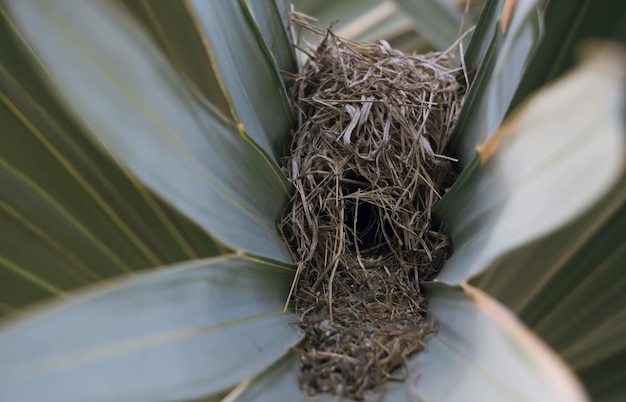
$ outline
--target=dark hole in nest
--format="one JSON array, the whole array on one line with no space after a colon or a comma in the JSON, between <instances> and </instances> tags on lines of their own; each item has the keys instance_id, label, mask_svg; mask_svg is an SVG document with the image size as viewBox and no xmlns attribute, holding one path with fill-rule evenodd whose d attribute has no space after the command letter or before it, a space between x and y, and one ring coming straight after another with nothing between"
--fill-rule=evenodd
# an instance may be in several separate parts
<instances>
[{"instance_id":1,"label":"dark hole in nest","mask_svg":"<svg viewBox=\"0 0 626 402\"><path fill-rule=\"evenodd\" d=\"M347 250L350 252L356 252L357 246L365 254L385 254L390 252L388 244L385 239L393 236L392 227L381 217L382 213L375 205L368 202L362 202L357 205L355 202L346 202L346 212L347 216L345 222L348 227L354 227L355 231L352 235L352 243L348 245Z\"/></svg>"},{"instance_id":2,"label":"dark hole in nest","mask_svg":"<svg viewBox=\"0 0 626 402\"><path fill-rule=\"evenodd\" d=\"M367 256L374 256L384 254L390 253L390 246L387 240L394 237L393 230L389 222L385 218L384 212L377 206L370 202L366 201L360 201L360 195L365 192L370 191L372 186L365 178L357 176L353 174L348 174L341 187L341 192L345 200L345 211L344 222L346 227L353 229L348 233L347 251L351 253L356 253L358 248L360 252Z\"/></svg>"},{"instance_id":3,"label":"dark hole in nest","mask_svg":"<svg viewBox=\"0 0 626 402\"><path fill-rule=\"evenodd\" d=\"M283 167L295 189L295 195L281 223L281 229L298 263L296 281L290 301L306 334L302 349L301 386L310 393L329 392L357 400L381 391L387 381L402 378L401 368L410 356L421 349L423 337L433 329L425 317L425 301L418 281L431 279L442 265L448 253L448 239L433 222L432 209L455 177L453 162L444 153L465 89L456 81L463 72L453 66L450 54L405 55L383 43L359 45L340 39L329 31L302 72L293 78L292 104L299 118L299 125Z\"/></svg>"}]
</instances>

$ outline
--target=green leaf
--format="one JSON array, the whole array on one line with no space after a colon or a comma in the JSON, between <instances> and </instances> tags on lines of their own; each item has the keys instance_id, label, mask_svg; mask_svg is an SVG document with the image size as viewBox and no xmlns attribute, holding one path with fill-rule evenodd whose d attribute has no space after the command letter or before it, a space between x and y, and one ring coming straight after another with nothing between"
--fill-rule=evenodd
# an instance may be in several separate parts
<instances>
[{"instance_id":1,"label":"green leaf","mask_svg":"<svg viewBox=\"0 0 626 402\"><path fill-rule=\"evenodd\" d=\"M70 109L94 137L146 185L229 247L283 262L291 262L291 256L279 236L275 225L289 196L286 180L275 165L246 135L225 119L182 81L145 34L121 9L106 1L80 2L34 2L21 0L9 2L11 12L22 32L42 62L50 80Z\"/></svg>"},{"instance_id":2,"label":"green leaf","mask_svg":"<svg viewBox=\"0 0 626 402\"><path fill-rule=\"evenodd\" d=\"M178 70L191 78L207 98L226 116L243 125L247 133L275 160L282 154L292 117L271 51L281 50L277 55L282 63L288 62L291 48L283 28L278 8L271 11L272 6L265 3L263 9L268 18L277 18L272 23L277 24L273 33L283 34L270 43L276 46L270 50L243 1L233 0L208 3L204 2L159 0L139 1L124 1L151 31L153 36ZM294 69L295 65L292 59L289 68Z\"/></svg>"},{"instance_id":3,"label":"green leaf","mask_svg":"<svg viewBox=\"0 0 626 402\"><path fill-rule=\"evenodd\" d=\"M543 38L530 62L510 107L515 107L521 102L532 92L561 75L575 64L581 44L586 40L603 38L620 40L622 44L626 44L626 2L617 3L611 0L552 0L547 3L545 11L545 32Z\"/></svg>"},{"instance_id":4,"label":"green leaf","mask_svg":"<svg viewBox=\"0 0 626 402\"><path fill-rule=\"evenodd\" d=\"M300 356L293 352L290 352L256 378L251 381L242 382L230 395L236 396L233 400L237 402L255 402L289 400L293 401L306 400L307 394L300 389L298 381L298 373L300 369ZM313 398L310 402L317 402L317 398Z\"/></svg>"},{"instance_id":5,"label":"green leaf","mask_svg":"<svg viewBox=\"0 0 626 402\"><path fill-rule=\"evenodd\" d=\"M230 98L236 114L244 129L257 144L277 161L284 150L293 118L283 84L268 47L243 1L232 0L215 2L189 0L189 4L203 32L206 46L213 63L218 71L217 78Z\"/></svg>"},{"instance_id":6,"label":"green leaf","mask_svg":"<svg viewBox=\"0 0 626 402\"><path fill-rule=\"evenodd\" d=\"M442 50L448 49L457 39L461 25L462 15L455 9L440 0L394 0L404 14L409 16L413 20L415 29L423 37L437 49Z\"/></svg>"},{"instance_id":7,"label":"green leaf","mask_svg":"<svg viewBox=\"0 0 626 402\"><path fill-rule=\"evenodd\" d=\"M623 235L626 231L626 140L624 133L625 72L626 52L614 45L602 47L597 44L596 54L562 80L534 96L499 134L510 132L502 141L496 137L482 149L482 155L490 154L489 147L498 148L483 166L477 159L462 176L442 202L440 209L450 226L455 251L438 279L455 284L468 279L497 298L518 314L527 325L547 342L582 376L595 401L602 394L613 394L621 388L619 381L605 381L590 373L593 367L616 367L612 357L626 349L626 282L622 271L626 261L626 242Z\"/></svg>"},{"instance_id":8,"label":"green leaf","mask_svg":"<svg viewBox=\"0 0 626 402\"><path fill-rule=\"evenodd\" d=\"M339 35L345 35L350 36L355 35L354 39L358 42L376 42L382 38L388 42L391 47L407 52L411 52L415 51L419 54L419 48L426 48L429 52L433 48L425 39L421 37L414 31L413 22L408 16L399 12L396 8L393 12L383 9L382 12L375 8L366 15L341 29L336 32ZM392 3L383 3L384 6Z\"/></svg>"},{"instance_id":9,"label":"green leaf","mask_svg":"<svg viewBox=\"0 0 626 402\"><path fill-rule=\"evenodd\" d=\"M468 93L451 140L451 146L463 165L468 165L474 158L476 145L487 141L503 120L523 74L528 61L537 45L541 36L540 0L519 0L514 2L513 15L503 34L501 25L485 25L485 29L494 29L489 46L485 48L485 34L480 32L471 39L470 48L477 49L470 56L481 61ZM492 22L494 12L499 12L500 8L494 9L490 3L483 13L489 17L481 17L480 23Z\"/></svg>"},{"instance_id":10,"label":"green leaf","mask_svg":"<svg viewBox=\"0 0 626 402\"><path fill-rule=\"evenodd\" d=\"M275 0L268 3L267 0L249 0L246 4L254 18L257 24L263 39L270 50L279 70L287 72L295 73L297 69L295 54L288 34L286 28L287 21L282 18L281 11L285 11L286 5L282 0Z\"/></svg>"},{"instance_id":11,"label":"green leaf","mask_svg":"<svg viewBox=\"0 0 626 402\"><path fill-rule=\"evenodd\" d=\"M412 28L408 18L399 15L396 4L392 2L381 2L377 0L344 0L340 1L328 0L322 0L313 2L302 0L294 0L295 10L315 18L314 25L324 30L331 25L336 34L351 40L360 41L373 41L381 39L390 40L393 35L397 34L396 30L400 27L400 31L405 32ZM319 38L311 36L307 30L300 30L301 37L306 41L312 39L312 43L318 42ZM396 21L395 27L387 25L388 21ZM303 48L308 47L305 41Z\"/></svg>"},{"instance_id":12,"label":"green leaf","mask_svg":"<svg viewBox=\"0 0 626 402\"><path fill-rule=\"evenodd\" d=\"M281 312L295 272L291 269L239 256L193 261L135 277L77 295L72 300L37 310L19 320L0 329L0 400L25 401L160 401L185 400L223 393L242 380L256 375L281 357L302 338L301 332L290 324L296 317Z\"/></svg>"},{"instance_id":13,"label":"green leaf","mask_svg":"<svg viewBox=\"0 0 626 402\"><path fill-rule=\"evenodd\" d=\"M122 0L125 5L144 25L178 73L189 79L202 94L208 100L225 116L234 121L236 118L232 103L216 75L215 67L204 42L202 31L190 5L187 1L154 0Z\"/></svg>"},{"instance_id":14,"label":"green leaf","mask_svg":"<svg viewBox=\"0 0 626 402\"><path fill-rule=\"evenodd\" d=\"M588 387L589 392L595 401L612 402L619 402L623 401L623 397L626 393L626 372L623 368L623 362L626 361L626 350L622 350L620 353L616 353L608 359L583 369L578 372L581 379Z\"/></svg>"},{"instance_id":15,"label":"green leaf","mask_svg":"<svg viewBox=\"0 0 626 402\"><path fill-rule=\"evenodd\" d=\"M376 9L380 14L380 1L376 0L345 0L341 1L329 0L322 0L314 2L303 0L294 0L293 3L297 11L312 16L317 20L316 25L324 29L331 23L336 22L335 30L340 31L346 26L351 24L363 18L369 21L360 23L361 26L371 27L370 19L366 18L371 10ZM395 11L395 5L392 4L392 11Z\"/></svg>"},{"instance_id":16,"label":"green leaf","mask_svg":"<svg viewBox=\"0 0 626 402\"><path fill-rule=\"evenodd\" d=\"M340 1L322 0L313 2L300 0L293 0L296 10L315 17L317 27L326 28L332 22L335 34L359 42L372 42L382 39L386 40L393 47L408 52L425 52L448 47L456 40L463 14L458 10L459 2L448 0L421 0L417 2L404 1L356 0L344 0ZM465 28L471 26L474 15L468 15L465 21ZM304 37L308 39L307 32L303 32ZM473 5L477 9L480 2Z\"/></svg>"},{"instance_id":17,"label":"green leaf","mask_svg":"<svg viewBox=\"0 0 626 402\"><path fill-rule=\"evenodd\" d=\"M491 46L494 38L494 33L498 28L498 22L500 18L500 14L504 0L486 0L483 5L477 22L465 55L464 55L467 68L471 71L476 71L481 65Z\"/></svg>"},{"instance_id":18,"label":"green leaf","mask_svg":"<svg viewBox=\"0 0 626 402\"><path fill-rule=\"evenodd\" d=\"M210 237L194 228L193 224L159 201L131 175L89 142L83 131L67 114L50 94L18 47L13 26L0 8L0 44L6 57L0 67L0 117L3 129L0 138L0 264L0 302L15 308L105 278L131 271L198 257L214 255L219 251Z\"/></svg>"},{"instance_id":19,"label":"green leaf","mask_svg":"<svg viewBox=\"0 0 626 402\"><path fill-rule=\"evenodd\" d=\"M464 283L461 289L434 284L429 287L429 312L437 322L438 332L425 340L425 349L409 361L412 378L412 392L417 400L438 401L586 401L584 391L574 376L555 354L509 312L483 292Z\"/></svg>"},{"instance_id":20,"label":"green leaf","mask_svg":"<svg viewBox=\"0 0 626 402\"><path fill-rule=\"evenodd\" d=\"M466 170L437 207L449 230L455 251L437 280L450 284L458 284L496 264L504 254L539 239L570 223L603 199L620 180L625 170L624 129L621 106L624 99L623 80L623 57L617 49L613 48L599 53L566 78L536 95L518 112L500 130L481 150L482 162L478 159ZM528 269L525 261L507 262L507 271L520 272ZM610 202L613 207L620 205L621 194Z\"/></svg>"},{"instance_id":21,"label":"green leaf","mask_svg":"<svg viewBox=\"0 0 626 402\"><path fill-rule=\"evenodd\" d=\"M519 259L532 268L517 273L503 267L510 265L504 261L477 279L476 283L513 309L536 332L559 352L575 370L581 370L594 365L626 348L626 279L622 273L626 262L626 243L622 234L626 232L626 193L622 190L626 185L625 176L613 191L622 191L621 200L615 205L605 202L589 211L581 220L554 235L550 239L536 243L506 258L512 261ZM614 200L616 196L609 196L606 200Z\"/></svg>"}]
</instances>

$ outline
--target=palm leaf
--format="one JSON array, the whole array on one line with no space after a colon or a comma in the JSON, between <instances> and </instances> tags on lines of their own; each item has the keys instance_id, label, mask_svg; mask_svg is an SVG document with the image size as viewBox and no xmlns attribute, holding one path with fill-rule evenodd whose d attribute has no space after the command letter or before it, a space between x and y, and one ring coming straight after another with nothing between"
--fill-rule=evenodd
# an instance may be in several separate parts
<instances>
[{"instance_id":1,"label":"palm leaf","mask_svg":"<svg viewBox=\"0 0 626 402\"><path fill-rule=\"evenodd\" d=\"M270 365L301 339L301 333L288 323L296 318L281 311L293 277L293 269L238 256L228 256L184 263L156 272L145 274L77 295L69 302L48 306L2 330L0 348L0 400L31 401L158 401L185 400L208 395L220 395L243 379L253 376Z\"/></svg>"},{"instance_id":2,"label":"palm leaf","mask_svg":"<svg viewBox=\"0 0 626 402\"><path fill-rule=\"evenodd\" d=\"M619 208L623 195L618 184L623 181L624 169L623 124L619 105L624 96L622 87L614 83L622 81L621 56L615 48L589 61L563 80L538 95L501 127L496 135L479 149L480 156L463 173L453 188L437 206L445 220L456 250L438 279L444 283L457 284L498 263L498 258L503 254L540 238L568 224L605 198L610 201L611 209ZM515 268L507 268L511 272L521 272L527 261L518 260ZM582 96L586 101L584 107L579 107ZM605 210L596 205L597 215Z\"/></svg>"},{"instance_id":3,"label":"palm leaf","mask_svg":"<svg viewBox=\"0 0 626 402\"><path fill-rule=\"evenodd\" d=\"M286 262L292 261L287 249L278 237L275 224L289 195L286 181L274 163L241 131L185 85L146 35L119 7L107 2L90 2L77 5L70 2L44 3L10 2L12 14L26 38L44 64L50 80L60 90L68 106L95 137L137 176L146 185L229 247ZM72 18L73 13L80 13L81 18Z\"/></svg>"},{"instance_id":4,"label":"palm leaf","mask_svg":"<svg viewBox=\"0 0 626 402\"><path fill-rule=\"evenodd\" d=\"M281 154L285 139L285 135L291 123L291 114L286 105L287 101L281 91L282 83L264 37L251 20L250 12L244 2L228 1L213 5L214 10L208 10L205 2L184 1L176 2L159 0L147 2L129 1L125 2L148 28L176 68L184 74L190 77L207 98L224 114L242 125L253 140L275 159ZM277 24L273 34L279 34L272 50L281 50L276 55L284 65L279 66L292 72L295 67L293 60L289 60L291 48L281 23ZM278 22L283 22L276 7L272 14L267 6L268 13L263 20L265 29L271 27L271 18L278 18Z\"/></svg>"},{"instance_id":5,"label":"palm leaf","mask_svg":"<svg viewBox=\"0 0 626 402\"><path fill-rule=\"evenodd\" d=\"M0 118L5 129L0 137L0 220L2 225L0 291L5 308L15 308L35 300L63 293L70 289L114 275L191 258L214 255L218 252L215 243L192 223L156 198L130 174L89 142L82 128L59 105L35 73L14 40L16 27L8 19L4 10L0 8L0 39L4 54L8 54L0 68Z\"/></svg>"},{"instance_id":6,"label":"palm leaf","mask_svg":"<svg viewBox=\"0 0 626 402\"><path fill-rule=\"evenodd\" d=\"M469 164L475 156L475 145L488 140L503 120L528 62L541 37L542 31L542 23L539 0L520 0L515 2L513 15L504 28L501 22L497 25L491 24L494 18L500 20L502 8L497 7L503 0L487 1L478 25L479 30L474 34L468 50L467 63L470 72L475 74L464 105L458 119L456 128L451 140L451 146L464 166ZM480 65L473 65L479 61Z\"/></svg>"},{"instance_id":7,"label":"palm leaf","mask_svg":"<svg viewBox=\"0 0 626 402\"><path fill-rule=\"evenodd\" d=\"M188 1L173 1L121 0L124 4L143 26L178 73L193 83L196 89L226 117L235 120L235 116L233 106L228 94L222 86L210 54L203 41L202 29L196 19Z\"/></svg>"},{"instance_id":8,"label":"palm leaf","mask_svg":"<svg viewBox=\"0 0 626 402\"><path fill-rule=\"evenodd\" d=\"M574 2L566 0L548 1L545 10L545 31L543 37L524 74L523 78L512 102L510 108L514 108L533 91L555 79L572 67L575 63L579 55L581 43L587 40L604 38L617 40L626 45L626 3L622 2L618 4L609 0L596 1L588 0L578 0Z\"/></svg>"},{"instance_id":9,"label":"palm leaf","mask_svg":"<svg viewBox=\"0 0 626 402\"><path fill-rule=\"evenodd\" d=\"M250 0L246 3L258 26L263 38L271 52L272 56L275 60L279 70L293 73L297 71L295 55L293 47L286 29L288 25L286 13L286 5L284 1L280 0L271 1L269 5L263 0Z\"/></svg>"},{"instance_id":10,"label":"palm leaf","mask_svg":"<svg viewBox=\"0 0 626 402\"><path fill-rule=\"evenodd\" d=\"M626 200L626 150L622 105L624 101L624 51L615 45L601 50L568 76L535 96L480 150L480 157L467 169L438 207L449 225L455 251L438 279L446 283L457 284L470 279L504 303L545 340L596 389L593 395L612 394L623 387L617 380L596 383L595 369L605 372L618 369L620 364L613 358L626 348L624 323L626 286L622 272L626 257L623 238L626 222L623 217Z\"/></svg>"},{"instance_id":11,"label":"palm leaf","mask_svg":"<svg viewBox=\"0 0 626 402\"><path fill-rule=\"evenodd\" d=\"M228 1L211 4L204 1L190 0L190 5L203 31L207 46L213 62L219 71L218 79L230 96L234 110L247 134L276 161L283 151L286 144L287 134L293 122L293 118L284 90L283 83L269 49L243 1Z\"/></svg>"},{"instance_id":12,"label":"palm leaf","mask_svg":"<svg viewBox=\"0 0 626 402\"><path fill-rule=\"evenodd\" d=\"M464 284L461 291L453 288L434 286L430 293L429 310L438 323L437 333L426 342L426 349L409 362L414 369L413 395L419 400L541 401L565 400L570 401L585 401L586 396L578 381L554 353L508 311L480 290Z\"/></svg>"}]
</instances>

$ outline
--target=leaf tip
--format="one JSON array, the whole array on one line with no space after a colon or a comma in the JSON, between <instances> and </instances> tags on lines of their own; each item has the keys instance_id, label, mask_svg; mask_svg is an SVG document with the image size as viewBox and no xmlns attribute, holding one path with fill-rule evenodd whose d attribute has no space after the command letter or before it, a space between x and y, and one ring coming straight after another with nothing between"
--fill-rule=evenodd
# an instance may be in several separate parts
<instances>
[{"instance_id":1,"label":"leaf tip","mask_svg":"<svg viewBox=\"0 0 626 402\"><path fill-rule=\"evenodd\" d=\"M517 0L505 0L502 8L501 17L501 30L503 34L506 33L516 1Z\"/></svg>"},{"instance_id":2,"label":"leaf tip","mask_svg":"<svg viewBox=\"0 0 626 402\"><path fill-rule=\"evenodd\" d=\"M247 379L246 379L242 381L229 392L221 401L222 402L232 402L236 401L241 394L247 389L251 386L251 381Z\"/></svg>"},{"instance_id":3,"label":"leaf tip","mask_svg":"<svg viewBox=\"0 0 626 402\"><path fill-rule=\"evenodd\" d=\"M518 124L519 119L513 116L510 120L504 123L486 140L478 144L475 149L480 158L481 164L485 164L500 146L502 140L515 130Z\"/></svg>"}]
</instances>

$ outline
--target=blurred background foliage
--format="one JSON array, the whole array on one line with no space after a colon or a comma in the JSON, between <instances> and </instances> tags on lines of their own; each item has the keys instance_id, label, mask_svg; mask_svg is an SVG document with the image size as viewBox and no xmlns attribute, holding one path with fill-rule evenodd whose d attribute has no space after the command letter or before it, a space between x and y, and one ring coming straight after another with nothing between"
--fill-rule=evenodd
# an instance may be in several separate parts
<instances>
[{"instance_id":1,"label":"blurred background foliage","mask_svg":"<svg viewBox=\"0 0 626 402\"><path fill-rule=\"evenodd\" d=\"M316 25L324 28L335 22L334 29L339 36L348 38L361 42L370 42L381 39L386 40L393 47L406 52L416 51L422 53L443 48L452 44L460 28L462 19L465 30L469 28L476 22L485 0L440 0L441 7L440 12L449 18L450 23L431 29L432 15L427 12L419 12L424 2L416 1L370 0L343 0L339 1L327 0L318 1L294 0L293 3L296 10L309 15L317 19ZM433 32L447 29L447 38L453 41L439 41L437 35L433 40ZM452 21L457 22L455 27Z\"/></svg>"}]
</instances>

